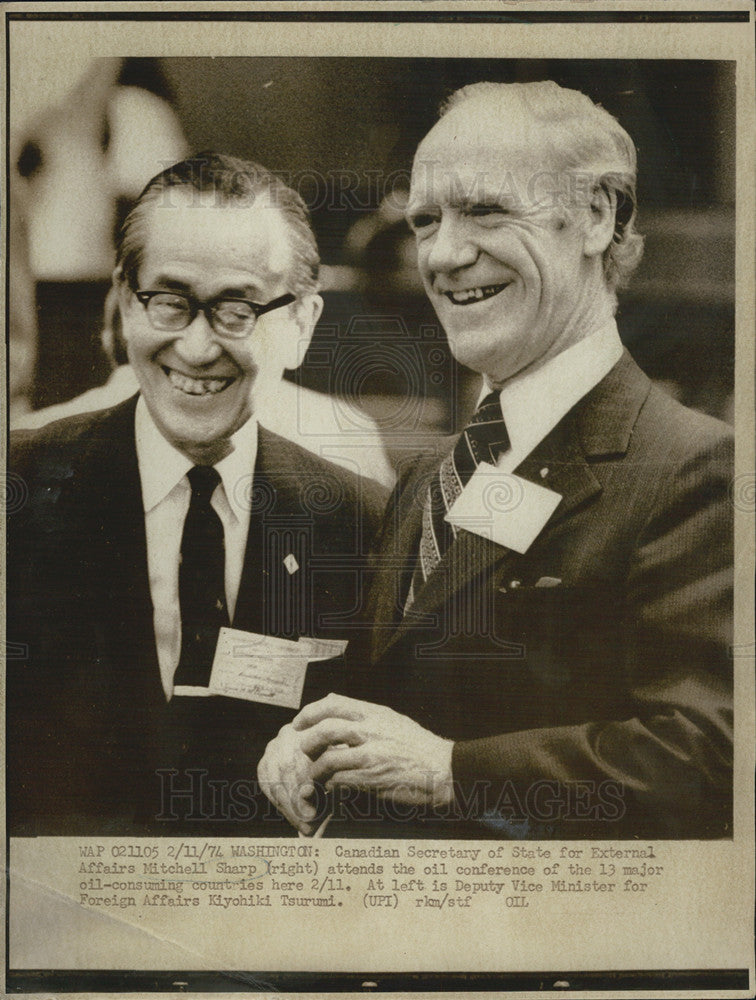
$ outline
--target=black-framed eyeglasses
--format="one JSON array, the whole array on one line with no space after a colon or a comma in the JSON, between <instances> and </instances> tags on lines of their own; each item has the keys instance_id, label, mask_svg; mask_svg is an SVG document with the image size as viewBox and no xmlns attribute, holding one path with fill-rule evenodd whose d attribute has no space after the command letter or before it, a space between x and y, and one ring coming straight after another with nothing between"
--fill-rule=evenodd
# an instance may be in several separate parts
<instances>
[{"instance_id":1,"label":"black-framed eyeglasses","mask_svg":"<svg viewBox=\"0 0 756 1000\"><path fill-rule=\"evenodd\" d=\"M200 312L204 314L213 330L219 336L232 339L243 339L251 334L258 318L266 313L292 303L297 297L289 292L263 305L242 298L220 297L206 301L201 301L189 295L161 290L139 290L134 293L139 301L145 308L149 322L155 329L170 332L178 332L188 327Z\"/></svg>"}]
</instances>

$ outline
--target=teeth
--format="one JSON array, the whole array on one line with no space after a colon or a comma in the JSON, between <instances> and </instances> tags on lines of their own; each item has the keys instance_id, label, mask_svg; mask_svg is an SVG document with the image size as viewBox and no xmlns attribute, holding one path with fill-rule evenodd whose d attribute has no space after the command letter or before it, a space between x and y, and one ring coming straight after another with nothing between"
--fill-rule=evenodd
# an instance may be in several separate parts
<instances>
[{"instance_id":1,"label":"teeth","mask_svg":"<svg viewBox=\"0 0 756 1000\"><path fill-rule=\"evenodd\" d=\"M219 379L193 379L179 373L172 369L165 369L172 385L176 388L188 394L199 396L218 393L228 386L232 380L227 378Z\"/></svg>"},{"instance_id":2,"label":"teeth","mask_svg":"<svg viewBox=\"0 0 756 1000\"><path fill-rule=\"evenodd\" d=\"M470 302L483 300L496 294L504 288L504 284L478 287L461 291L450 291L445 293L450 300L456 304L466 304Z\"/></svg>"}]
</instances>

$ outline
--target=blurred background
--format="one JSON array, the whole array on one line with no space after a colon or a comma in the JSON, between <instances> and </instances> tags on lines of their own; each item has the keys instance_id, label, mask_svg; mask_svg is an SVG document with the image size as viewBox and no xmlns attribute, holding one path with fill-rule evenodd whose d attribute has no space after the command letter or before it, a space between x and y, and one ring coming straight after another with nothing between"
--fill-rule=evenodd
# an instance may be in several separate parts
<instances>
[{"instance_id":1,"label":"blurred background","mask_svg":"<svg viewBox=\"0 0 756 1000\"><path fill-rule=\"evenodd\" d=\"M295 187L310 206L322 256L325 310L303 368L291 376L301 387L330 396L335 419L347 432L355 410L366 413L379 429L390 462L438 434L449 434L465 422L477 398L479 378L452 361L441 329L422 292L402 211L414 149L435 121L440 100L459 86L480 80L521 81L548 79L583 91L617 117L637 143L639 163L639 230L646 235L646 253L630 288L621 294L618 321L622 338L642 368L682 402L731 422L734 358L735 64L707 61L253 58L82 59L26 95L24 115L11 122L10 199L10 423L27 422L42 408L65 403L108 382L116 386L123 357L111 308L106 305L115 229L149 177L187 154L210 148L259 161Z\"/></svg>"}]
</instances>

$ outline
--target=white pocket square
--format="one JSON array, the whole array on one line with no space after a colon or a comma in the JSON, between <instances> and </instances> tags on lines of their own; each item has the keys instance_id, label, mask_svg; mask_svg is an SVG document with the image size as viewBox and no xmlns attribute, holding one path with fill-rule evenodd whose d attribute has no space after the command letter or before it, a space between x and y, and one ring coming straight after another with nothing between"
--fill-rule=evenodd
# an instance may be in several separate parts
<instances>
[{"instance_id":1,"label":"white pocket square","mask_svg":"<svg viewBox=\"0 0 756 1000\"><path fill-rule=\"evenodd\" d=\"M531 590L537 588L551 588L561 586L563 579L549 576L543 576L534 584L523 584L521 580L514 579L506 586L499 587L500 592L505 593L518 590Z\"/></svg>"}]
</instances>

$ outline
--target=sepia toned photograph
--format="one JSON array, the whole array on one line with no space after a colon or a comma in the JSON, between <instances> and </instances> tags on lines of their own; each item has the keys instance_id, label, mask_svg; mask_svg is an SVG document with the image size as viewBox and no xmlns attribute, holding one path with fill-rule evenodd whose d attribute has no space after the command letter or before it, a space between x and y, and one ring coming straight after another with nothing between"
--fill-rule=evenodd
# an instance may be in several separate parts
<instances>
[{"instance_id":1,"label":"sepia toned photograph","mask_svg":"<svg viewBox=\"0 0 756 1000\"><path fill-rule=\"evenodd\" d=\"M657 906L698 927L692 892L699 857L718 859L729 881L753 845L749 775L751 616L744 617L752 563L752 276L743 285L743 224L754 213L739 162L753 154L753 128L738 114L750 73L738 59L750 23L704 58L676 25L666 55L638 44L637 24L616 52L565 33L563 46L535 44L562 24L540 24L532 44L488 45L482 16L458 32L429 18L428 45L377 45L374 31L424 26L409 3L377 22L307 19L296 4L234 18L185 17L144 4L132 17L84 5L90 21L8 12L6 609L6 831L11 879L7 978L14 992L334 989L310 973L420 972L432 978L388 983L356 976L353 989L474 988L440 973L486 973L477 988L563 990L557 971L585 969L569 989L611 989L610 970L643 969L632 989L663 989L653 970L678 970L668 988L748 995L748 871L741 867L743 898L706 882L710 910L730 937L698 962L693 934L681 952L685 957L584 952L568 907L588 907L585 927L647 920ZM520 957L498 953L491 937L498 916L537 921L538 907L563 937L553 952L533 938ZM423 934L423 945L400 945L413 921L445 921L439 944L464 928L490 944L466 948L448 965ZM280 934L280 948L332 908L341 931L282 960L277 946L249 955L244 941ZM305 53L288 51L288 32L314 33ZM155 969L159 986L127 975ZM217 969L248 970L229 985ZM346 958L338 939L357 927Z\"/></svg>"}]
</instances>

